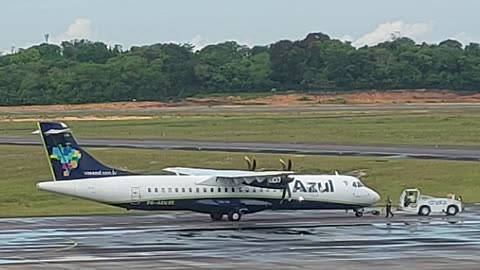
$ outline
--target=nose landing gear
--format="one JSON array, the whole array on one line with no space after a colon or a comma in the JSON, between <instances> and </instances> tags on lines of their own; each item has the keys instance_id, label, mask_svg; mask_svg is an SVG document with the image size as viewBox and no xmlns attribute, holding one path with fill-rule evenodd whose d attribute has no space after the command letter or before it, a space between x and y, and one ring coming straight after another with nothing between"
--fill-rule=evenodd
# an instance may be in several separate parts
<instances>
[{"instance_id":1,"label":"nose landing gear","mask_svg":"<svg viewBox=\"0 0 480 270\"><path fill-rule=\"evenodd\" d=\"M229 213L228 214L228 220L231 221L239 221L241 219L241 215L239 211L233 211Z\"/></svg>"}]
</instances>

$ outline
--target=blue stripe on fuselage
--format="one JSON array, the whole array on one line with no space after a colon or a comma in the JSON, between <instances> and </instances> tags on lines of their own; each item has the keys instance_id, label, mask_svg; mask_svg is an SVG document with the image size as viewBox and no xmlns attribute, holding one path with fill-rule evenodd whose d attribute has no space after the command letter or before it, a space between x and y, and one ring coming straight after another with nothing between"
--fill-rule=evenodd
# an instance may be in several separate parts
<instances>
[{"instance_id":1,"label":"blue stripe on fuselage","mask_svg":"<svg viewBox=\"0 0 480 270\"><path fill-rule=\"evenodd\" d=\"M165 200L152 200L130 203L112 204L112 205L128 209L137 210L148 210L152 211L165 210L186 210L204 213L219 212L227 212L233 210L243 209L244 213L251 213L269 209L272 210L317 210L352 209L362 208L368 205L337 203L333 202L285 200L281 203L281 199L257 199L235 198L216 198L214 199L187 199Z\"/></svg>"}]
</instances>

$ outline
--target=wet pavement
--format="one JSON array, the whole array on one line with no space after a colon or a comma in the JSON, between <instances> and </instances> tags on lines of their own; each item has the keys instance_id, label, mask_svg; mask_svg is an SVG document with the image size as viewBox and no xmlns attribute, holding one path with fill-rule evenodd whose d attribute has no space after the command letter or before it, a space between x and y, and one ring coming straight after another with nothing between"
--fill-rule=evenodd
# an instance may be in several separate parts
<instances>
[{"instance_id":1,"label":"wet pavement","mask_svg":"<svg viewBox=\"0 0 480 270\"><path fill-rule=\"evenodd\" d=\"M241 222L211 222L206 215L186 213L103 215L78 217L0 218L0 269L331 269L335 267L342 269L470 269L480 269L480 206L468 206L466 212L452 218L443 216L421 217L397 214L394 219L366 215L362 218L355 218L352 213L311 211L267 212L244 216Z\"/></svg>"}]
</instances>

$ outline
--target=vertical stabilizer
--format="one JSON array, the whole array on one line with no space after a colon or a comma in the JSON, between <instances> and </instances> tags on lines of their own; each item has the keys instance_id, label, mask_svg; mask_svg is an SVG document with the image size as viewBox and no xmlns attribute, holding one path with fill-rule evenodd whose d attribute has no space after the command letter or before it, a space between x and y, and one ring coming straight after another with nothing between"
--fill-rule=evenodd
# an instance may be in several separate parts
<instances>
[{"instance_id":1,"label":"vertical stabilizer","mask_svg":"<svg viewBox=\"0 0 480 270\"><path fill-rule=\"evenodd\" d=\"M66 124L59 122L38 122L39 132L44 146L51 170L53 176L55 181L80 179L85 178L91 178L108 177L133 174L132 173L108 167L104 165L79 146L72 134L72 132Z\"/></svg>"}]
</instances>

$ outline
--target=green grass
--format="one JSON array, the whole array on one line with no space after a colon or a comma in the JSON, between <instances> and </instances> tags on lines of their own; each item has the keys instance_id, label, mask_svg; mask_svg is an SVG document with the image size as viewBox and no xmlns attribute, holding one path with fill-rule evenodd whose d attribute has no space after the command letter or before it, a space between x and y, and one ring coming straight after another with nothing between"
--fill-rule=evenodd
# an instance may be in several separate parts
<instances>
[{"instance_id":1,"label":"green grass","mask_svg":"<svg viewBox=\"0 0 480 270\"><path fill-rule=\"evenodd\" d=\"M466 202L480 202L480 186L478 182L480 175L479 163L473 162L372 158L361 157L295 156L260 154L255 154L260 168L273 169L279 169L278 157L292 158L294 162L294 171L309 173L332 172L336 170L346 172L358 169L366 169L369 175L363 180L366 184L380 192L382 196L389 194L395 198L399 196L401 191L407 187L418 187L427 194L443 196L450 192L462 195ZM42 147L24 146L0 146L0 166L1 170L0 179L0 216L53 215L76 214L109 213L125 212L125 210L119 209L101 204L40 191L34 187L37 182L51 179ZM88 150L105 163L113 166L138 172L159 173L164 166L187 166L221 168L245 168L243 153L170 151L95 148Z\"/></svg>"},{"instance_id":2,"label":"green grass","mask_svg":"<svg viewBox=\"0 0 480 270\"><path fill-rule=\"evenodd\" d=\"M448 145L480 145L480 110L476 109L462 110L449 110L445 109L419 110L401 110L339 111L296 112L246 113L185 113L151 114L155 119L148 120L108 121L71 121L67 122L79 137L153 138L234 141L308 142L317 143L391 144ZM35 124L31 122L0 122L0 136L7 135L26 135L35 128Z\"/></svg>"}]
</instances>

